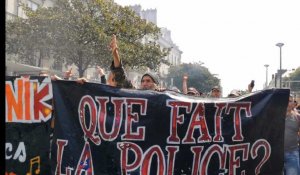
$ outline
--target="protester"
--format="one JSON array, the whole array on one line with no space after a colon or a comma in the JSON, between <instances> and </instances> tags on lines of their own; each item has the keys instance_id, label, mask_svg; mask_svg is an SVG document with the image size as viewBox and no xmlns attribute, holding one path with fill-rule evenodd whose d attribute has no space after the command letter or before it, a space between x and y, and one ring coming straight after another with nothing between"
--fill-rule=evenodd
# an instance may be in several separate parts
<instances>
[{"instance_id":1,"label":"protester","mask_svg":"<svg viewBox=\"0 0 300 175\"><path fill-rule=\"evenodd\" d=\"M179 93L182 91L178 90L180 89L175 86L173 86L169 89L172 91Z\"/></svg>"},{"instance_id":2,"label":"protester","mask_svg":"<svg viewBox=\"0 0 300 175\"><path fill-rule=\"evenodd\" d=\"M52 80L70 80L71 76L73 75L72 72L72 68L70 68L70 69L64 72L64 77L62 78L58 76L55 74L52 76L51 77Z\"/></svg>"},{"instance_id":3,"label":"protester","mask_svg":"<svg viewBox=\"0 0 300 175\"><path fill-rule=\"evenodd\" d=\"M300 128L300 116L293 110L294 108L294 103L293 98L294 97L290 96L285 119L284 146L284 163L285 175L300 175L299 159L298 138L298 132Z\"/></svg>"},{"instance_id":4,"label":"protester","mask_svg":"<svg viewBox=\"0 0 300 175\"><path fill-rule=\"evenodd\" d=\"M300 115L300 106L296 100L294 100L294 110L297 115ZM299 168L300 166L300 129L298 132L298 142L299 156Z\"/></svg>"},{"instance_id":5,"label":"protester","mask_svg":"<svg viewBox=\"0 0 300 175\"><path fill-rule=\"evenodd\" d=\"M73 76L72 71L72 66L69 70L65 71L64 76L64 78L62 79L67 80L71 80L69 79Z\"/></svg>"},{"instance_id":6,"label":"protester","mask_svg":"<svg viewBox=\"0 0 300 175\"><path fill-rule=\"evenodd\" d=\"M255 82L253 79L250 83L249 85L248 83L248 87L247 91L248 89L247 93L251 93L252 92L255 85L254 81Z\"/></svg>"},{"instance_id":7,"label":"protester","mask_svg":"<svg viewBox=\"0 0 300 175\"><path fill-rule=\"evenodd\" d=\"M211 97L216 98L220 98L221 96L221 91L219 87L220 86L214 86L211 90L210 98Z\"/></svg>"},{"instance_id":8,"label":"protester","mask_svg":"<svg viewBox=\"0 0 300 175\"><path fill-rule=\"evenodd\" d=\"M131 82L131 81L128 80L120 58L119 56L117 42L116 35L113 35L112 38L110 45L111 51L112 51L113 59L112 63L110 67L110 71L107 81L105 78L104 71L101 67L97 66L97 70L99 74L101 79L101 83L105 83L111 86L121 88L134 88ZM76 82L83 84L85 82L87 82L87 79L83 78L79 78L81 79Z\"/></svg>"},{"instance_id":9,"label":"protester","mask_svg":"<svg viewBox=\"0 0 300 175\"><path fill-rule=\"evenodd\" d=\"M242 95L240 90L233 89L228 95L227 97L234 98Z\"/></svg>"},{"instance_id":10,"label":"protester","mask_svg":"<svg viewBox=\"0 0 300 175\"><path fill-rule=\"evenodd\" d=\"M196 88L192 87L189 87L187 91L187 95L197 96L201 96L202 94L202 92L199 92Z\"/></svg>"},{"instance_id":11,"label":"protester","mask_svg":"<svg viewBox=\"0 0 300 175\"><path fill-rule=\"evenodd\" d=\"M187 94L188 90L187 85L188 76L187 75L183 75L182 84L182 92L185 94Z\"/></svg>"},{"instance_id":12,"label":"protester","mask_svg":"<svg viewBox=\"0 0 300 175\"><path fill-rule=\"evenodd\" d=\"M56 75L51 76L51 80L53 81L60 80L70 80L73 74L72 73L72 68L68 69L70 70L65 71L64 76L63 78L60 77L55 74ZM77 78L75 81L80 84L82 84L88 81L86 78L82 77L81 78Z\"/></svg>"},{"instance_id":13,"label":"protester","mask_svg":"<svg viewBox=\"0 0 300 175\"><path fill-rule=\"evenodd\" d=\"M183 76L182 85L182 90L184 94L195 96L200 96L203 94L196 89L197 88L191 87L187 88L187 84L188 76L186 75Z\"/></svg>"},{"instance_id":14,"label":"protester","mask_svg":"<svg viewBox=\"0 0 300 175\"><path fill-rule=\"evenodd\" d=\"M296 109L300 114L300 104L296 103L298 104L296 108Z\"/></svg>"},{"instance_id":15,"label":"protester","mask_svg":"<svg viewBox=\"0 0 300 175\"><path fill-rule=\"evenodd\" d=\"M227 97L236 97L247 94L252 92L253 89L255 84L254 85L254 80L252 80L248 85L247 89L245 90L240 90L234 89L229 93Z\"/></svg>"},{"instance_id":16,"label":"protester","mask_svg":"<svg viewBox=\"0 0 300 175\"><path fill-rule=\"evenodd\" d=\"M39 76L47 77L48 76L52 79L50 80L55 80L53 81L58 80L63 80L63 79L55 74L56 75L52 75L50 76L48 72L49 71L45 71L43 70L39 72Z\"/></svg>"},{"instance_id":17,"label":"protester","mask_svg":"<svg viewBox=\"0 0 300 175\"><path fill-rule=\"evenodd\" d=\"M104 70L99 66L97 66L97 71L100 76L100 79L102 84L106 84L106 80Z\"/></svg>"},{"instance_id":18,"label":"protester","mask_svg":"<svg viewBox=\"0 0 300 175\"><path fill-rule=\"evenodd\" d=\"M159 83L159 79L157 75L153 73L149 72L148 72L144 74L141 79L140 89L147 90L159 90L159 86L158 88Z\"/></svg>"},{"instance_id":19,"label":"protester","mask_svg":"<svg viewBox=\"0 0 300 175\"><path fill-rule=\"evenodd\" d=\"M110 72L107 80L107 84L111 86L122 88L134 88L131 82L131 81L128 80L120 58L119 56L117 42L116 35L113 35L112 38L110 45L111 51L112 51L113 59L112 63L110 67L111 72Z\"/></svg>"},{"instance_id":20,"label":"protester","mask_svg":"<svg viewBox=\"0 0 300 175\"><path fill-rule=\"evenodd\" d=\"M84 84L84 83L89 81L84 77L80 77L82 78L79 78L75 81L80 84Z\"/></svg>"},{"instance_id":21,"label":"protester","mask_svg":"<svg viewBox=\"0 0 300 175\"><path fill-rule=\"evenodd\" d=\"M298 107L298 103L295 99L294 101L294 109L293 109L295 112L296 113L299 115L300 115L300 113L297 108Z\"/></svg>"}]
</instances>

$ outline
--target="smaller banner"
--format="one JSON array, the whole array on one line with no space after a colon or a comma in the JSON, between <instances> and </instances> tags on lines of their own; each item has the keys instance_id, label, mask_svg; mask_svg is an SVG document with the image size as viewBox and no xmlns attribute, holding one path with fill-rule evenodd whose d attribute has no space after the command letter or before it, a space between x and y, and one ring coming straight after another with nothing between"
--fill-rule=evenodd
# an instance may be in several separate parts
<instances>
[{"instance_id":1,"label":"smaller banner","mask_svg":"<svg viewBox=\"0 0 300 175\"><path fill-rule=\"evenodd\" d=\"M33 175L40 174L45 175L50 174L50 166L49 162L50 150L50 136L51 128L50 126L52 114L52 88L51 79L48 77L7 76L5 84L5 175Z\"/></svg>"}]
</instances>

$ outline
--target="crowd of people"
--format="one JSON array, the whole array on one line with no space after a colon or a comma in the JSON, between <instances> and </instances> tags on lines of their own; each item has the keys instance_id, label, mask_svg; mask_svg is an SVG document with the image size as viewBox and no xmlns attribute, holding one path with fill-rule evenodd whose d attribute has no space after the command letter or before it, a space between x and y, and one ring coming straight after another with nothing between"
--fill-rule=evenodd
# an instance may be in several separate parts
<instances>
[{"instance_id":1,"label":"crowd of people","mask_svg":"<svg viewBox=\"0 0 300 175\"><path fill-rule=\"evenodd\" d=\"M297 102L297 101L294 100L292 95L290 95L285 120L284 141L284 170L285 175L300 175L300 158L299 160L300 154L300 114L299 112L300 108Z\"/></svg>"},{"instance_id":2,"label":"crowd of people","mask_svg":"<svg viewBox=\"0 0 300 175\"><path fill-rule=\"evenodd\" d=\"M110 67L110 71L107 80L105 76L104 69L97 65L97 71L100 77L102 84L106 84L113 87L135 89L147 90L162 91L169 90L188 95L193 96L200 97L221 98L221 90L219 86L212 87L210 93L207 95L193 87L188 87L188 76L183 74L182 83L182 91L178 88L174 86L170 89L160 88L159 83L159 78L156 74L151 72L147 72L143 75L141 79L139 88L134 87L130 80L129 80L123 67L122 62L120 58L119 53L116 36L114 34L111 41L110 46L112 53L113 59L112 63ZM300 110L300 106L294 98L290 95L285 120L284 143L284 175L300 175L300 163L299 159L300 155L300 116L299 112ZM253 79L248 86L247 90L243 91L234 89L228 94L227 98L233 98L238 97L246 93L251 93L254 87L254 82ZM62 80L64 79L69 80L72 76L72 69L70 69L64 73L64 77L62 78L55 75L51 76L51 80ZM88 81L86 78L82 77L75 80L79 83L82 84ZM41 72L40 76L46 76L47 74Z\"/></svg>"}]
</instances>

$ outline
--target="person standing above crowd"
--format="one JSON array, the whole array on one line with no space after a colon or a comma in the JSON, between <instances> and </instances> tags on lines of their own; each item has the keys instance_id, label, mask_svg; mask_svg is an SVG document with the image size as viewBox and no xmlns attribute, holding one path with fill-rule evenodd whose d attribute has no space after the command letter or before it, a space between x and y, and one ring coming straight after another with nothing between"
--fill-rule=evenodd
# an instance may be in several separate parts
<instances>
[{"instance_id":1,"label":"person standing above crowd","mask_svg":"<svg viewBox=\"0 0 300 175\"><path fill-rule=\"evenodd\" d=\"M101 83L109 85L114 87L123 88L130 88L128 89L134 88L132 84L128 79L122 64L122 62L119 55L117 43L116 35L113 35L112 38L110 45L111 51L112 51L113 59L112 63L110 67L110 71L107 81L105 78L104 71L101 67L97 66L97 71L100 76L101 80ZM87 82L87 80L82 78L82 81L78 83L82 83Z\"/></svg>"},{"instance_id":2,"label":"person standing above crowd","mask_svg":"<svg viewBox=\"0 0 300 175\"><path fill-rule=\"evenodd\" d=\"M122 64L122 62L119 56L118 47L117 42L116 35L113 34L112 39L110 44L111 52L112 50L113 59L112 63L110 67L110 71L111 71L108 76L107 83L108 85L121 88L134 88L132 84L128 79Z\"/></svg>"},{"instance_id":3,"label":"person standing above crowd","mask_svg":"<svg viewBox=\"0 0 300 175\"><path fill-rule=\"evenodd\" d=\"M292 95L291 97L290 95L285 120L284 142L284 170L285 170L284 174L287 175L299 175L300 173L299 160L298 139L298 134L300 127L300 116L294 110L294 103Z\"/></svg>"}]
</instances>

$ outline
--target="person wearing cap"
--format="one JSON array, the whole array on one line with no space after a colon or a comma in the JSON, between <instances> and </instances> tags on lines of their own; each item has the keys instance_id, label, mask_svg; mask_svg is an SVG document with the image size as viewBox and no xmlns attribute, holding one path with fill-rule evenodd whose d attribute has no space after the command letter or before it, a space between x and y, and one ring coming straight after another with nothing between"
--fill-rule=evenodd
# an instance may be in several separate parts
<instances>
[{"instance_id":1,"label":"person wearing cap","mask_svg":"<svg viewBox=\"0 0 300 175\"><path fill-rule=\"evenodd\" d=\"M179 93L181 93L180 89L175 86L172 86L169 90Z\"/></svg>"},{"instance_id":2,"label":"person wearing cap","mask_svg":"<svg viewBox=\"0 0 300 175\"><path fill-rule=\"evenodd\" d=\"M234 98L242 95L240 90L233 89L228 95L227 97Z\"/></svg>"},{"instance_id":3,"label":"person wearing cap","mask_svg":"<svg viewBox=\"0 0 300 175\"><path fill-rule=\"evenodd\" d=\"M149 72L146 73L142 76L141 81L140 89L147 90L158 90L159 80L157 75L153 73Z\"/></svg>"},{"instance_id":4,"label":"person wearing cap","mask_svg":"<svg viewBox=\"0 0 300 175\"><path fill-rule=\"evenodd\" d=\"M219 86L214 86L211 90L211 97L216 98L220 98L221 96L221 92Z\"/></svg>"},{"instance_id":5,"label":"person wearing cap","mask_svg":"<svg viewBox=\"0 0 300 175\"><path fill-rule=\"evenodd\" d=\"M191 87L187 88L187 85L188 75L184 74L186 75L183 75L182 85L183 93L188 95L195 96L200 96L203 94L196 89L197 88Z\"/></svg>"},{"instance_id":6,"label":"person wearing cap","mask_svg":"<svg viewBox=\"0 0 300 175\"><path fill-rule=\"evenodd\" d=\"M202 92L199 92L196 88L192 87L189 87L187 90L187 95L197 96L201 96L202 94Z\"/></svg>"}]
</instances>

